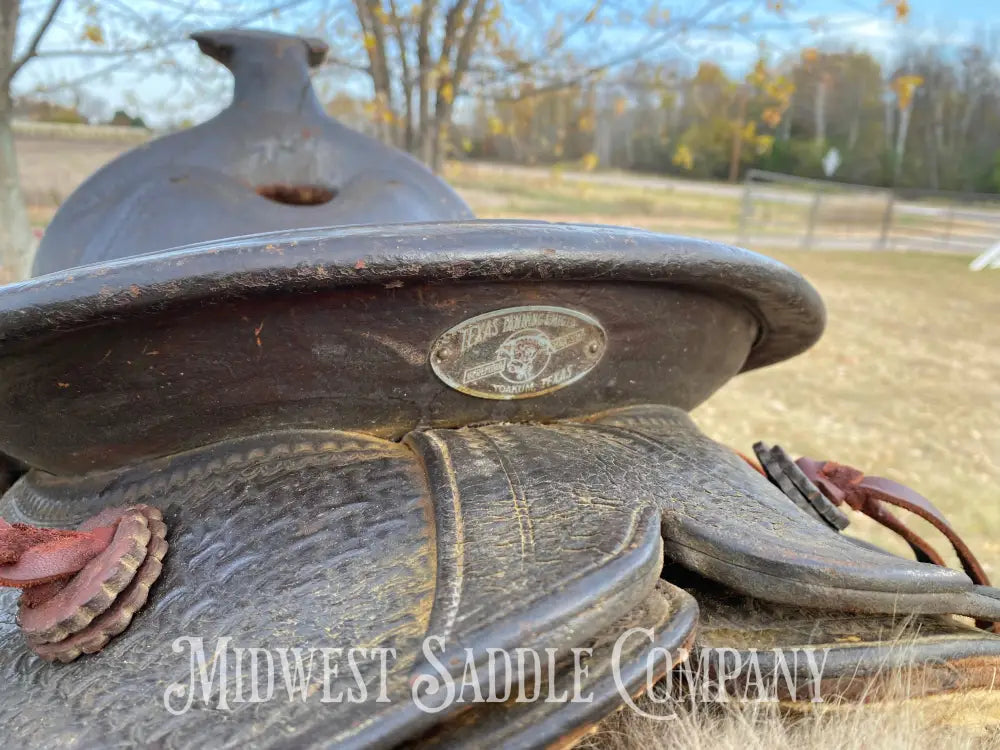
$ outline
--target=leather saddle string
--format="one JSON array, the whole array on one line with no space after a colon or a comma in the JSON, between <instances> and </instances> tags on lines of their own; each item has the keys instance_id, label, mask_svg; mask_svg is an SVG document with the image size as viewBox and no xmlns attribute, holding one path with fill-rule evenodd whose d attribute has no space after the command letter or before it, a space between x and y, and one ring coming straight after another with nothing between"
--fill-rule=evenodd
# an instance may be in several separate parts
<instances>
[{"instance_id":1,"label":"leather saddle string","mask_svg":"<svg viewBox=\"0 0 1000 750\"><path fill-rule=\"evenodd\" d=\"M0 517L0 587L22 588L29 606L35 606L53 596L92 559L108 547L116 529L116 524L98 528L86 532L38 528L25 524L9 524Z\"/></svg>"},{"instance_id":2,"label":"leather saddle string","mask_svg":"<svg viewBox=\"0 0 1000 750\"><path fill-rule=\"evenodd\" d=\"M929 500L910 488L887 478L865 475L859 469L829 461L819 461L803 457L795 461L809 479L835 504L845 503L854 509L862 512L901 536L910 545L919 561L945 566L943 559L928 541L917 534L884 506L890 505L909 511L929 522L947 538L957 555L964 571L976 585L990 586L989 578L979 562L966 543L950 525L942 514ZM976 620L977 627L1000 634L1000 622Z\"/></svg>"},{"instance_id":3,"label":"leather saddle string","mask_svg":"<svg viewBox=\"0 0 1000 750\"><path fill-rule=\"evenodd\" d=\"M830 461L818 461L802 457L796 463L834 504L845 503L854 509L864 513L903 537L913 549L918 560L944 566L943 559L929 542L909 528L884 506L891 505L913 513L931 524L946 537L956 553L964 571L975 584L990 586L988 576L967 544L948 522L944 516L929 500L905 485L883 477L867 476L857 469Z\"/></svg>"}]
</instances>

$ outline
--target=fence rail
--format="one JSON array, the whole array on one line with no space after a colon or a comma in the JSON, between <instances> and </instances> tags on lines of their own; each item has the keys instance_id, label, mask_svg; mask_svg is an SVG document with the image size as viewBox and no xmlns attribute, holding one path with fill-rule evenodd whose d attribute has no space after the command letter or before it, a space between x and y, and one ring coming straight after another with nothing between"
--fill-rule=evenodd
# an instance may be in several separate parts
<instances>
[{"instance_id":1,"label":"fence rail","mask_svg":"<svg viewBox=\"0 0 1000 750\"><path fill-rule=\"evenodd\" d=\"M783 247L866 250L922 250L976 255L1000 241L1000 196L991 194L953 193L938 191L910 191L900 194L890 190L824 180L816 180L751 169L746 176L741 203L738 240L741 244Z\"/></svg>"}]
</instances>

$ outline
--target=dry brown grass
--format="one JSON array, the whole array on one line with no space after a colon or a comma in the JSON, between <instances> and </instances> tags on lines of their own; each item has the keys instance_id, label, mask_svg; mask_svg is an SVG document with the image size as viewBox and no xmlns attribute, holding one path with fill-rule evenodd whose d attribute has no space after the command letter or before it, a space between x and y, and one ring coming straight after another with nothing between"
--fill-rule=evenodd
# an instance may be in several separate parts
<instances>
[{"instance_id":1,"label":"dry brown grass","mask_svg":"<svg viewBox=\"0 0 1000 750\"><path fill-rule=\"evenodd\" d=\"M942 719L945 714L954 716L952 698L947 698L930 707L927 702L900 701L877 705L840 706L834 709L818 706L803 712L791 712L774 703L699 704L676 712L676 719L660 722L641 718L625 710L602 723L597 733L577 745L578 750L672 750L679 747L688 750L924 750L928 748L946 748L950 750L997 750L1000 746L1000 734L987 728L952 723ZM962 701L968 708L969 697L963 695ZM655 711L647 702L643 709Z\"/></svg>"},{"instance_id":2,"label":"dry brown grass","mask_svg":"<svg viewBox=\"0 0 1000 750\"><path fill-rule=\"evenodd\" d=\"M42 137L19 134L16 138L19 171L33 226L42 227L49 221L54 210L82 181L99 168L135 144L104 139L70 139Z\"/></svg>"},{"instance_id":3,"label":"dry brown grass","mask_svg":"<svg viewBox=\"0 0 1000 750\"><path fill-rule=\"evenodd\" d=\"M604 184L597 175L594 179L562 179L558 171L542 169L509 171L489 165L471 165L452 163L444 175L482 218L522 217L559 221L582 221L641 227L674 234L691 234L732 239L738 229L739 199L731 195L708 195L679 188L668 189L638 185Z\"/></svg>"},{"instance_id":4,"label":"dry brown grass","mask_svg":"<svg viewBox=\"0 0 1000 750\"><path fill-rule=\"evenodd\" d=\"M796 702L778 702L771 692L732 686L721 702L718 686L697 675L692 683L678 677L671 688L662 682L637 703L646 717L626 708L605 720L594 733L578 743L575 750L656 750L681 747L696 750L916 750L943 747L953 750L1000 750L1000 692L986 688L948 695L927 688L939 682L910 660L910 669L883 670L868 683L869 689L853 702L828 695L813 703L809 691ZM905 656L920 637L918 629L907 629L896 635L897 655Z\"/></svg>"}]
</instances>

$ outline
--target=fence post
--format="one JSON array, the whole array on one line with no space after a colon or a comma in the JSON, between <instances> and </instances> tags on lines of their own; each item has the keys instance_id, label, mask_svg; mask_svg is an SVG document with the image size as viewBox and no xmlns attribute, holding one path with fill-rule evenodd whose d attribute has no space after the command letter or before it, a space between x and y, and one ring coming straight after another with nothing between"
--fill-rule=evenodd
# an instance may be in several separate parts
<instances>
[{"instance_id":1,"label":"fence post","mask_svg":"<svg viewBox=\"0 0 1000 750\"><path fill-rule=\"evenodd\" d=\"M739 217L738 235L737 242L741 245L746 245L749 241L749 226L752 213L752 180L755 170L748 170L744 180L744 188L742 196L740 216Z\"/></svg>"},{"instance_id":2,"label":"fence post","mask_svg":"<svg viewBox=\"0 0 1000 750\"><path fill-rule=\"evenodd\" d=\"M885 250L888 246L889 237L891 230L894 213L895 192L891 190L888 193L888 198L882 220L880 236L878 244L879 249Z\"/></svg>"},{"instance_id":3,"label":"fence post","mask_svg":"<svg viewBox=\"0 0 1000 750\"><path fill-rule=\"evenodd\" d=\"M950 249L956 210L954 203L949 208L947 215L947 221L944 240L945 240L945 248Z\"/></svg>"},{"instance_id":4,"label":"fence post","mask_svg":"<svg viewBox=\"0 0 1000 750\"><path fill-rule=\"evenodd\" d=\"M814 195L808 218L808 223L807 232L803 244L804 249L812 249L815 227L822 195L821 189L817 188Z\"/></svg>"}]
</instances>

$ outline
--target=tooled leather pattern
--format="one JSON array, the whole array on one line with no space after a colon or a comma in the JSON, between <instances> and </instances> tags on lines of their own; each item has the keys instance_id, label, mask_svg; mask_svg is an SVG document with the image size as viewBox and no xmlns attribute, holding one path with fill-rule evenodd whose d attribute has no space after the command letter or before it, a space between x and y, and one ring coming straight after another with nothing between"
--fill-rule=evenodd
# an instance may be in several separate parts
<instances>
[{"instance_id":1,"label":"tooled leather pattern","mask_svg":"<svg viewBox=\"0 0 1000 750\"><path fill-rule=\"evenodd\" d=\"M297 455L295 443L277 445L268 453L239 452L222 461L218 457L156 478L115 487L91 500L106 505L128 496L161 506L170 529L171 556L148 604L129 627L100 653L65 666L48 665L29 653L13 620L14 596L0 593L0 677L7 687L0 696L0 717L7 740L16 746L89 747L123 744L175 747L253 747L280 738L288 725L304 729L329 722L334 706L313 701L230 704L232 711L207 710L196 701L190 712L174 717L163 708L164 690L172 681L189 682L189 648L174 654L170 645L179 636L204 637L209 660L219 636L231 636L235 646L397 646L401 673L412 664L416 640L423 632L433 590L433 568L425 525L426 510L421 478L405 450L384 441L330 438ZM340 715L343 728L362 723L366 716L348 706ZM365 679L375 680L367 663L361 662Z\"/></svg>"},{"instance_id":2,"label":"tooled leather pattern","mask_svg":"<svg viewBox=\"0 0 1000 750\"><path fill-rule=\"evenodd\" d=\"M794 549L817 540L814 522L807 529L769 485L737 458L698 433L680 411L662 407L636 407L583 424L503 425L435 433L452 448L474 449L443 473L444 492L405 446L362 436L317 432L295 438L267 436L192 455L174 457L113 477L84 503L89 506L141 500L162 507L170 532L171 556L149 604L126 631L99 654L56 669L29 655L9 614L14 606L8 594L0 599L0 677L7 687L0 695L0 720L19 744L84 747L125 742L163 746L267 746L300 731L331 741L379 728L370 704L357 707L282 700L259 704L233 704L230 713L196 708L182 716L171 716L162 708L163 690L172 682L189 680L189 661L169 648L178 635L204 636L209 657L217 636L232 636L236 646L395 646L400 656L390 677L390 695L402 695L421 640L446 594L459 593L452 625L460 634L474 632L506 612L534 622L547 600L519 611L531 586L541 585L555 594L582 566L608 564L633 550L624 544L645 509L659 509L668 543L707 543L710 550L780 561L790 538ZM853 547L838 562L835 548L826 548L807 570L791 565L793 574L823 577L827 560L835 561L833 579L868 554ZM439 536L433 520L451 502L478 528L453 540ZM585 593L579 612L622 605L613 600L618 581L611 579ZM468 584L445 590L441 581L454 580L455 563L440 551L454 542ZM510 575L506 584L493 574L499 569ZM576 618L570 624L601 625Z\"/></svg>"},{"instance_id":3,"label":"tooled leather pattern","mask_svg":"<svg viewBox=\"0 0 1000 750\"><path fill-rule=\"evenodd\" d=\"M146 502L161 507L170 530L171 554L148 603L127 630L99 653L58 668L29 655L12 619L0 624L0 677L9 686L0 696L0 716L7 736L23 744L82 747L127 742L173 746L266 746L280 739L287 727L332 741L379 731L380 721L371 704L356 706L280 700L261 704L230 704L230 712L207 710L196 700L194 710L175 718L162 707L164 689L173 681L187 682L190 672L186 649L176 655L170 645L177 636L203 636L209 659L218 636L231 636L235 646L394 646L399 656L389 677L390 711L407 704L408 677L434 610L453 593L441 584L455 578L455 566L440 551L455 552L463 560L451 635L459 644L484 631L545 642L546 633L564 645L589 637L633 607L654 585L662 558L653 516L627 502L629 490L615 481L624 468L611 461L600 471L600 482L588 482L581 470L602 462L600 439L566 440L558 429L528 427L519 437L503 435L506 429L449 432L455 450L472 450L460 460L441 464L461 495L429 489L423 468L409 448L383 440L339 433L256 438L164 460L107 477L101 490L93 476L78 484L86 509L124 502ZM457 503L465 525L464 546L437 536L432 524L441 507ZM557 477L558 457L534 450L549 432L580 466ZM525 474L517 491L510 462L494 487L479 470L490 461L512 459ZM629 572L631 584L613 576L593 579L605 566L637 555L641 565ZM35 491L55 485L63 497L73 497L72 483L32 475L24 483ZM559 600L577 578L586 582L587 597ZM505 543L519 538L532 524L533 544ZM11 611L14 603L0 594L0 611ZM487 432L492 440L458 445ZM525 515L517 519L512 511L515 501Z\"/></svg>"}]
</instances>

